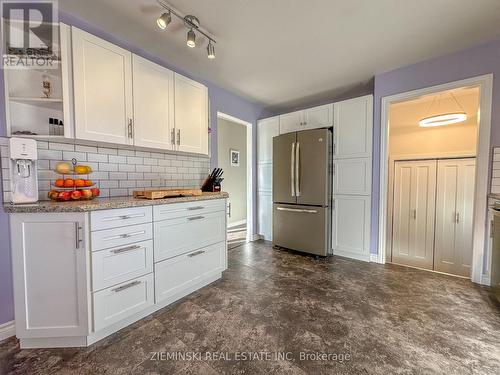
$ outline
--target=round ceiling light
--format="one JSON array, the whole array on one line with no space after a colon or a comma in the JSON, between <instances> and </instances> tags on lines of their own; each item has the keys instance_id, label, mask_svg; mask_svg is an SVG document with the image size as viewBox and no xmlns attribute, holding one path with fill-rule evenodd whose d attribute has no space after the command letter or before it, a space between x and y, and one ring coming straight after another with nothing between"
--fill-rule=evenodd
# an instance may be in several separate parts
<instances>
[{"instance_id":1,"label":"round ceiling light","mask_svg":"<svg viewBox=\"0 0 500 375\"><path fill-rule=\"evenodd\" d=\"M448 125L463 122L467 120L467 115L463 111L458 113L449 113L428 117L423 119L419 121L419 127L434 127Z\"/></svg>"}]
</instances>

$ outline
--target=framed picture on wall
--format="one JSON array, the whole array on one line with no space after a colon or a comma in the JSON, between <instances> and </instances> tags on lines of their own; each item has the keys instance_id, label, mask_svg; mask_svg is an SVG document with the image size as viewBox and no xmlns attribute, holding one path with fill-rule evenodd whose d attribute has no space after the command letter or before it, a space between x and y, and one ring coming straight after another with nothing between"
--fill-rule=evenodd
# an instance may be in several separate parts
<instances>
[{"instance_id":1,"label":"framed picture on wall","mask_svg":"<svg viewBox=\"0 0 500 375\"><path fill-rule=\"evenodd\" d=\"M240 166L239 165L240 159L240 152L236 150L232 150L231 148L230 153L230 158L231 166L236 167Z\"/></svg>"}]
</instances>

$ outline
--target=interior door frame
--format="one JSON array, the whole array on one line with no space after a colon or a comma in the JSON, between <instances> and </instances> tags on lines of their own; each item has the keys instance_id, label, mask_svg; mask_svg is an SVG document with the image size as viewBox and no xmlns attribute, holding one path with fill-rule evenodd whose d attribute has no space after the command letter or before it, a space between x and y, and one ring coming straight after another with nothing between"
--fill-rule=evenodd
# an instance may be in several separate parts
<instances>
[{"instance_id":1,"label":"interior door frame","mask_svg":"<svg viewBox=\"0 0 500 375\"><path fill-rule=\"evenodd\" d=\"M217 119L222 119L242 125L246 126L246 137L247 159L247 164L246 168L247 174L247 212L246 219L247 227L246 242L249 242L253 241L254 228L253 213L254 196L253 183L254 180L253 175L253 124L222 112L217 111Z\"/></svg>"},{"instance_id":2,"label":"interior door frame","mask_svg":"<svg viewBox=\"0 0 500 375\"><path fill-rule=\"evenodd\" d=\"M382 97L381 102L381 127L380 150L380 184L379 207L379 237L377 262L386 263L388 236L388 205L389 199L388 195L389 189L389 111L390 105L397 102L411 100L420 96L467 86L478 86L480 90L480 111L476 152L476 173L474 198L473 253L471 279L474 283L487 284L487 278L483 278L483 262L486 244L485 233L487 218L487 201L489 174L491 120L493 73L479 76L401 93L393 95Z\"/></svg>"}]
</instances>

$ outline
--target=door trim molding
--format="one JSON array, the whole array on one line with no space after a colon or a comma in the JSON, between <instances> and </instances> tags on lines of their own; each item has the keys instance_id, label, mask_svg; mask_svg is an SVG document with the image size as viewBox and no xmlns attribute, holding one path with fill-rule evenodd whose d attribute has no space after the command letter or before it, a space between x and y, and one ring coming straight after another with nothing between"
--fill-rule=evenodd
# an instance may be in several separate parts
<instances>
[{"instance_id":1,"label":"door trim molding","mask_svg":"<svg viewBox=\"0 0 500 375\"><path fill-rule=\"evenodd\" d=\"M253 128L254 124L240 119L222 112L217 111L217 118L222 119L246 126L247 160L247 215L246 219L247 225L247 229L246 242L252 242L256 226L253 219L253 210L256 193L253 188L254 184L253 171L254 167L253 152Z\"/></svg>"},{"instance_id":2,"label":"door trim molding","mask_svg":"<svg viewBox=\"0 0 500 375\"><path fill-rule=\"evenodd\" d=\"M473 247L473 254L471 276L471 280L476 283L483 283L484 279L482 278L485 243L485 232L487 217L487 202L490 153L490 142L491 120L493 74L484 75L425 88L382 97L381 102L381 127L380 150L380 183L379 210L379 225L378 258L380 263L385 263L386 259L388 200L388 177L389 155L388 151L389 139L389 110L390 104L400 101L410 100L423 95L468 86L480 86L480 115L479 123L476 161L477 165L476 172L474 208Z\"/></svg>"}]
</instances>

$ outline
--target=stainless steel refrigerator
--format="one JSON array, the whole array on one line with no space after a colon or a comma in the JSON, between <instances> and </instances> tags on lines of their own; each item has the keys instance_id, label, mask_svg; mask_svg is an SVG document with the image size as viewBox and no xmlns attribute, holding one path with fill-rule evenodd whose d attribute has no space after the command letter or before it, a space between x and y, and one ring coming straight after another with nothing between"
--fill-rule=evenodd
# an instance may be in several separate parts
<instances>
[{"instance_id":1,"label":"stainless steel refrigerator","mask_svg":"<svg viewBox=\"0 0 500 375\"><path fill-rule=\"evenodd\" d=\"M324 256L331 254L331 208L332 174L331 152L332 144L332 131L328 129L316 129L279 135L273 138L273 245L308 253Z\"/></svg>"}]
</instances>

